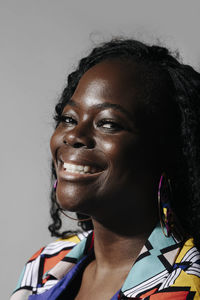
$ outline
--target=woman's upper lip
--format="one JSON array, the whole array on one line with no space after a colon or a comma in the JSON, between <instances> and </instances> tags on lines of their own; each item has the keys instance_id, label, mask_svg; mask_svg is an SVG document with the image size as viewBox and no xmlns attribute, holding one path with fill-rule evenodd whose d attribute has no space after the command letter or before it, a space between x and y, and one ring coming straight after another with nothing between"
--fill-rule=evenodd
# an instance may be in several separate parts
<instances>
[{"instance_id":1,"label":"woman's upper lip","mask_svg":"<svg viewBox=\"0 0 200 300\"><path fill-rule=\"evenodd\" d=\"M82 156L81 157L77 155L69 155L66 153L58 153L57 158L57 164L59 160L63 165L65 163L77 165L88 166L93 167L101 171L105 170L107 168L107 164L97 157L91 158L90 159Z\"/></svg>"},{"instance_id":2,"label":"woman's upper lip","mask_svg":"<svg viewBox=\"0 0 200 300\"><path fill-rule=\"evenodd\" d=\"M62 159L59 159L63 165L65 163L69 164L78 165L85 166L89 166L94 168L98 170L99 171L101 171L105 169L105 166L104 168L95 163L92 163L85 160L83 161L82 159L81 161L75 160L67 160L63 161Z\"/></svg>"}]
</instances>

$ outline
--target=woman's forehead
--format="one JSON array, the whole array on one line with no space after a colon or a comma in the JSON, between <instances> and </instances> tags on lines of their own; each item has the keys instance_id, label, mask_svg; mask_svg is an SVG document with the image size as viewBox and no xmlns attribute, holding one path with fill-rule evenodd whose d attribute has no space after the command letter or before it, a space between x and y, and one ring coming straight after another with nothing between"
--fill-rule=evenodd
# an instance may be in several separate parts
<instances>
[{"instance_id":1,"label":"woman's forehead","mask_svg":"<svg viewBox=\"0 0 200 300\"><path fill-rule=\"evenodd\" d=\"M89 110L106 102L113 104L118 105L123 109L129 112L134 119L135 124L137 124L138 128L146 128L146 124L154 124L154 127L160 126L160 122L166 120L173 115L174 107L174 102L172 99L171 88L169 87L166 74L161 70L156 70L152 67L144 64L128 60L113 59L102 61L91 68L82 76L74 93L72 96L73 101L74 101L85 110Z\"/></svg>"},{"instance_id":2,"label":"woman's forehead","mask_svg":"<svg viewBox=\"0 0 200 300\"><path fill-rule=\"evenodd\" d=\"M136 64L127 61L113 60L108 60L97 64L91 68L84 74L80 80L72 98L76 101L84 101L88 100L90 103L92 98L96 103L103 100L126 106L126 108L131 109L132 106L142 88L141 75Z\"/></svg>"},{"instance_id":3,"label":"woman's forehead","mask_svg":"<svg viewBox=\"0 0 200 300\"><path fill-rule=\"evenodd\" d=\"M84 73L84 74L80 80L80 83L85 83L83 84L89 85L90 83L99 81L100 82L104 82L104 85L109 85L110 89L111 87L114 93L114 89L115 90L119 91L120 88L127 87L128 85L137 87L136 86L141 80L141 74L139 65L133 62L126 60L113 59L111 60L106 60L99 63L92 67Z\"/></svg>"}]
</instances>

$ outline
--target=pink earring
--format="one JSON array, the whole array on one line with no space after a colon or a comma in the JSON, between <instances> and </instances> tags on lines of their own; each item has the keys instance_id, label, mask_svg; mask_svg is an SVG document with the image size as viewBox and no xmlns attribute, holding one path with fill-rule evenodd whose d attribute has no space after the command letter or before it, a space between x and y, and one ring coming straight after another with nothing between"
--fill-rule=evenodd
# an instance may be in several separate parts
<instances>
[{"instance_id":1,"label":"pink earring","mask_svg":"<svg viewBox=\"0 0 200 300\"><path fill-rule=\"evenodd\" d=\"M53 186L54 188L55 191L57 187L57 179L56 179Z\"/></svg>"}]
</instances>

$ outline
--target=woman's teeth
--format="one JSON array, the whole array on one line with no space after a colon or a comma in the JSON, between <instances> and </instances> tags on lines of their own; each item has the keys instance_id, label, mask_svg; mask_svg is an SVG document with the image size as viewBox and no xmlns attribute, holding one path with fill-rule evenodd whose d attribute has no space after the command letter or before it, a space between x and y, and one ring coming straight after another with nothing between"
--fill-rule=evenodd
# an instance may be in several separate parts
<instances>
[{"instance_id":1,"label":"woman's teeth","mask_svg":"<svg viewBox=\"0 0 200 300\"><path fill-rule=\"evenodd\" d=\"M86 174L88 173L92 174L97 172L97 171L94 167L79 165L72 164L66 163L64 163L63 166L65 171L72 173Z\"/></svg>"}]
</instances>

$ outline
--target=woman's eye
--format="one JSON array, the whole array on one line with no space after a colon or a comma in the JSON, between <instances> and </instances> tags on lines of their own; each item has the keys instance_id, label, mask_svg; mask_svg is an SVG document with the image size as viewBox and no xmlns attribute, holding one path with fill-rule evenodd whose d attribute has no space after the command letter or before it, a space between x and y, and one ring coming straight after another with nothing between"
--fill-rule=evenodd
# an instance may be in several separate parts
<instances>
[{"instance_id":1,"label":"woman's eye","mask_svg":"<svg viewBox=\"0 0 200 300\"><path fill-rule=\"evenodd\" d=\"M60 118L59 122L61 122L67 124L67 126L72 126L77 124L77 121L71 117L63 115L61 115Z\"/></svg>"},{"instance_id":2,"label":"woman's eye","mask_svg":"<svg viewBox=\"0 0 200 300\"><path fill-rule=\"evenodd\" d=\"M102 120L97 123L97 127L100 127L108 131L119 131L123 129L123 127L119 124L115 122L107 120Z\"/></svg>"}]
</instances>

